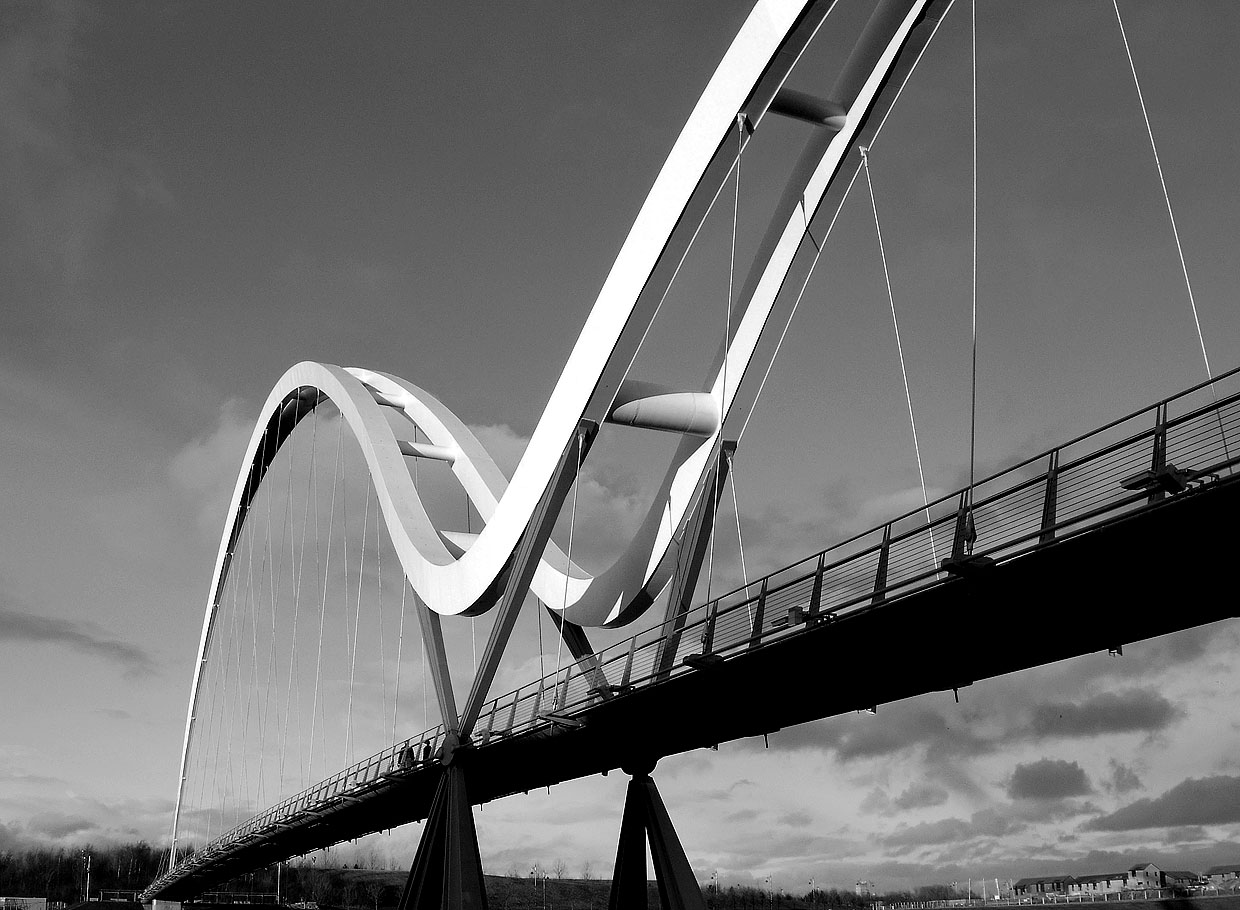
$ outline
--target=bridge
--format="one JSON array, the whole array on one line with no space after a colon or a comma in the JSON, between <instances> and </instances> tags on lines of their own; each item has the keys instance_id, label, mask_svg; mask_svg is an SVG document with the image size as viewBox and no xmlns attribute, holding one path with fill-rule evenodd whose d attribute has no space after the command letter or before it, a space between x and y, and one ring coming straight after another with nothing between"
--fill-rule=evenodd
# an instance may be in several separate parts
<instances>
[{"instance_id":1,"label":"bridge","mask_svg":"<svg viewBox=\"0 0 1240 910\"><path fill-rule=\"evenodd\" d=\"M1207 381L983 479L719 596L700 593L713 565L716 514L751 414L842 204L863 171L889 112L953 3L942 0L878 0L829 92L819 96L790 88L789 78L836 4L761 0L741 30L676 143L615 263L524 454L510 480L467 426L433 395L389 373L308 362L289 369L269 395L238 478L213 577L190 703L168 869L143 894L164 902L187 899L248 870L372 832L427 820L401 907L483 907L486 899L471 806L519 792L616 769L632 775L619 840L611 906L645 906L647 838L665 906L701 907L701 894L650 772L666 756L934 691L959 690L979 680L1234 616L1234 584L1225 566L1200 560L1200 540L1232 543L1240 488L1240 368ZM769 114L805 124L809 136L738 294L730 292L721 345L702 388L666 388L631 376L632 365L692 246ZM607 571L593 575L573 561L577 487L604 426L673 434L680 439L644 522ZM362 638L373 634L382 664L396 623L382 604L398 588L400 643L409 601L416 617L440 720L412 736L396 735L401 672L398 651L390 726L387 681L379 674L383 710L366 737L354 696ZM532 609L558 632L556 669L499 696L491 693L519 617ZM936 659L964 625L993 621L997 611L1016 622L1074 628L1033 648L989 648L948 664ZM328 611L342 604L348 699L331 710L322 664ZM483 653L473 653L464 702L456 703L463 668L449 658L452 625L486 615L491 623ZM465 490L466 530L447 530L419 468ZM289 723L310 716L305 787L289 789ZM343 715L344 766L316 775L316 734L326 766L328 714ZM318 625L316 660L298 663L299 618ZM658 605L662 618L603 647L589 638L634 624ZM227 743L228 779L192 783ZM363 633L363 591L372 577L377 620ZM353 481L342 468L345 440L356 449ZM1175 609L1142 610L1134 623L1132 603L1175 603ZM823 680L825 653L848 685ZM232 729L244 731L234 780ZM557 523L567 523L567 543L552 540ZM381 746L356 760L359 741ZM870 644L883 642L876 673Z\"/></svg>"}]
</instances>

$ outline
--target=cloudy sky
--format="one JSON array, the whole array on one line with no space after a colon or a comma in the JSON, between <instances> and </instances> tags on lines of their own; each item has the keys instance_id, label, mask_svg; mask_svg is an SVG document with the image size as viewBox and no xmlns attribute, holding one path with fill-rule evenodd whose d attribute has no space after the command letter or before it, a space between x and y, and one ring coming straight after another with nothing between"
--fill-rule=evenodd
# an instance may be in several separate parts
<instances>
[{"instance_id":1,"label":"cloudy sky","mask_svg":"<svg viewBox=\"0 0 1240 910\"><path fill-rule=\"evenodd\" d=\"M704 3L397 5L10 2L0 12L0 648L0 846L167 836L190 673L224 510L258 406L286 367L306 359L392 371L435 393L512 463L535 422L646 190L749 3ZM984 877L1104 870L1141 858L1191 870L1240 859L1240 675L1233 667L1240 629L1226 623L993 681L880 709L662 761L656 775L696 869L728 882L766 879L790 889L871 879L883 888ZM1114 11L1104 0L979 1L979 470L998 468L1205 378L1193 319ZM853 192L737 456L735 483L749 573L770 570L912 506L920 495L869 196ZM873 174L931 495L953 489L969 470L969 8L960 0L873 150ZM1240 165L1237 161L1240 9L1228 0L1121 0L1215 371L1239 365ZM477 816L489 871L554 863L611 865L625 780L618 773L488 805ZM713 351L724 326L728 220L708 223L690 289L672 301L639 365L649 378L698 382L688 351ZM643 510L644 479L619 455L598 454L578 554L604 560L617 532ZM772 149L748 163L739 206L754 209L805 134L774 124ZM1023 632L997 615L992 628L959 630L959 649L1011 646ZM735 537L720 536L720 574L736 576ZM418 827L381 845L407 863ZM741 226L737 256L751 251L762 225ZM839 57L829 35L821 66Z\"/></svg>"}]
</instances>

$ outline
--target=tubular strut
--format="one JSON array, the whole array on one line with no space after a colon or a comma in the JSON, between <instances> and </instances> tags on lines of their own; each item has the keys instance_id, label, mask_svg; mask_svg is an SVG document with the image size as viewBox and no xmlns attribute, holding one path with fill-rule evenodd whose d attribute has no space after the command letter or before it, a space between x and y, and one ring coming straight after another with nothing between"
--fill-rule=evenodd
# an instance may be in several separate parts
<instances>
[{"instance_id":1,"label":"tubular strut","mask_svg":"<svg viewBox=\"0 0 1240 910\"><path fill-rule=\"evenodd\" d=\"M648 839L657 883L661 906L670 910L705 910L706 906L698 884L653 779L646 773L635 773L628 786L608 907L612 910L645 910L648 906L646 845L644 841Z\"/></svg>"},{"instance_id":2,"label":"tubular strut","mask_svg":"<svg viewBox=\"0 0 1240 910\"><path fill-rule=\"evenodd\" d=\"M458 762L446 766L437 787L426 823L404 891L397 910L485 910L487 905L483 872L475 827L465 782L465 771Z\"/></svg>"}]
</instances>

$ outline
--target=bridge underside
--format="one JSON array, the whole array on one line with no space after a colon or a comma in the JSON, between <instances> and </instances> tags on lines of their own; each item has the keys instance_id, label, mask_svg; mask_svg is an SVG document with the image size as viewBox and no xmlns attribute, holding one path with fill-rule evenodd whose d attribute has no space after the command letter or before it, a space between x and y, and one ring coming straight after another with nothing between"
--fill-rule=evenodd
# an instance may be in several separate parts
<instances>
[{"instance_id":1,"label":"bridge underside","mask_svg":"<svg viewBox=\"0 0 1240 910\"><path fill-rule=\"evenodd\" d=\"M1240 538L1240 477L1231 477L1176 496L1145 510L1005 562L842 618L700 669L604 702L579 715L581 726L542 730L497 741L458 757L468 771L470 799L477 803L671 755L935 691L952 690L980 680L1230 618L1237 614L1236 579L1229 562ZM426 818L441 772L433 765L403 777L383 780L366 799L346 802L241 845L220 860L166 887L157 897L183 900L221 881L293 855ZM1006 642L973 651L959 648L961 629L997 629Z\"/></svg>"}]
</instances>

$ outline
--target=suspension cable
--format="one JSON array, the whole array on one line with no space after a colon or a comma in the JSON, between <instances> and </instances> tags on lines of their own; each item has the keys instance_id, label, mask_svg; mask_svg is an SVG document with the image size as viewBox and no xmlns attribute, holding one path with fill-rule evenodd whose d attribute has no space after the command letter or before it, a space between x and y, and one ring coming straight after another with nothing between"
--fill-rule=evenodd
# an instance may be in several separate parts
<instances>
[{"instance_id":1,"label":"suspension cable","mask_svg":"<svg viewBox=\"0 0 1240 910\"><path fill-rule=\"evenodd\" d=\"M815 253L776 345L774 354L769 359L761 381L737 438L742 438L755 410L759 399L790 327L793 318L805 294L821 255L862 168L859 163L851 178L820 241L814 238L810 229L811 218L807 216L805 220L805 235L815 247ZM955 0L950 0L934 27L928 40L922 47L896 92L891 104L886 111L870 139L869 149L877 142L887 121L941 26L955 4Z\"/></svg>"},{"instance_id":2,"label":"suspension cable","mask_svg":"<svg viewBox=\"0 0 1240 910\"><path fill-rule=\"evenodd\" d=\"M1165 177L1156 145L1151 123L1117 0L1112 0L1114 10L1132 75L1157 171L1179 259L1202 356L1210 386L1212 398L1217 403L1219 397L1213 380L1214 374L1209 361L1204 335L1174 214ZM1230 461L1229 445L1221 411L1217 415L1225 456Z\"/></svg>"},{"instance_id":3,"label":"suspension cable","mask_svg":"<svg viewBox=\"0 0 1240 910\"><path fill-rule=\"evenodd\" d=\"M719 408L719 415L721 423L720 440L722 444L722 422L726 412L728 398L727 371L732 336L731 329L731 315L734 302L734 282L739 213L739 199L746 119L743 112L737 114L736 121L738 140L734 182L734 204L732 216L728 287L728 294L725 309L725 333ZM716 532L716 522L712 519L709 545L706 598L710 599L713 581L713 567ZM721 494L722 477L720 473L724 453L721 443L718 462L715 467L714 500L710 507L717 512Z\"/></svg>"},{"instance_id":4,"label":"suspension cable","mask_svg":"<svg viewBox=\"0 0 1240 910\"><path fill-rule=\"evenodd\" d=\"M971 115L972 137L972 251L971 316L972 349L971 368L970 444L969 467L969 484L968 499L972 506L975 480L977 397L977 352L978 346L977 317L978 261L978 175L977 56L976 0L971 1Z\"/></svg>"},{"instance_id":5,"label":"suspension cable","mask_svg":"<svg viewBox=\"0 0 1240 910\"><path fill-rule=\"evenodd\" d=\"M572 567L572 552L575 535L575 521L580 483L580 476L583 459L583 434L579 428L577 442L577 471L574 478L572 507L570 514L570 522L569 535L567 547L563 604L563 610L568 608L569 578ZM556 668L557 680L561 667L561 651L565 636L564 623L568 621L562 615L559 624L559 639L557 645Z\"/></svg>"},{"instance_id":6,"label":"suspension cable","mask_svg":"<svg viewBox=\"0 0 1240 910\"><path fill-rule=\"evenodd\" d=\"M363 587L364 573L371 492L371 486L368 479L366 486L366 494L361 546L361 553L358 574L357 592L350 660L349 692L347 706L345 747L344 752L346 764L353 764L352 716L355 682L356 659L360 636L360 617Z\"/></svg>"},{"instance_id":7,"label":"suspension cable","mask_svg":"<svg viewBox=\"0 0 1240 910\"><path fill-rule=\"evenodd\" d=\"M398 637L398 649L396 663L397 668L394 695L390 741L395 741L398 723L399 701L402 670L403 641L406 605L406 596L409 585L408 579L403 576L402 569L402 588Z\"/></svg>"},{"instance_id":8,"label":"suspension cable","mask_svg":"<svg viewBox=\"0 0 1240 910\"><path fill-rule=\"evenodd\" d=\"M377 566L377 580L376 591L379 620L378 627L379 631L381 704L379 731L381 736L383 723L382 718L386 717L387 692L386 679L386 648L384 626L382 562L382 511L379 503L376 503L376 540L375 547ZM399 664L396 671L399 672Z\"/></svg>"},{"instance_id":9,"label":"suspension cable","mask_svg":"<svg viewBox=\"0 0 1240 910\"><path fill-rule=\"evenodd\" d=\"M894 302L894 297L885 253L885 249L870 171L867 148L859 147L868 186L887 291L895 334L914 445L928 526L931 518L928 507L928 496L919 442L916 429L906 365ZM938 561L932 528L928 527L933 560L937 571Z\"/></svg>"},{"instance_id":10,"label":"suspension cable","mask_svg":"<svg viewBox=\"0 0 1240 910\"><path fill-rule=\"evenodd\" d=\"M1188 270L1165 179L1145 101L1126 33L1120 13L1117 0L1112 0L1113 5L1137 94L1155 163L1185 282L1189 301L1208 378L1212 379L1214 375L1209 362L1206 346Z\"/></svg>"},{"instance_id":11,"label":"suspension cable","mask_svg":"<svg viewBox=\"0 0 1240 910\"><path fill-rule=\"evenodd\" d=\"M334 519L337 480L339 475L340 457L343 440L343 415L338 417L338 431L329 516L328 538L324 563L322 596L320 602L320 621L314 692L312 704L309 759L308 758L309 777L313 779L313 760L315 749L314 737L318 716L319 695L321 683L323 646L328 582L331 560L331 537ZM316 530L316 574L319 562L318 519L318 498L316 490L315 504ZM320 735L324 740L324 749L326 748L325 736L321 730Z\"/></svg>"},{"instance_id":12,"label":"suspension cable","mask_svg":"<svg viewBox=\"0 0 1240 910\"><path fill-rule=\"evenodd\" d=\"M736 494L734 454L724 453L728 463L728 479L732 494L736 524L738 547L742 577L744 587L747 618L751 628L753 619L751 603L748 596L748 589L749 585L739 511L739 502Z\"/></svg>"}]
</instances>

